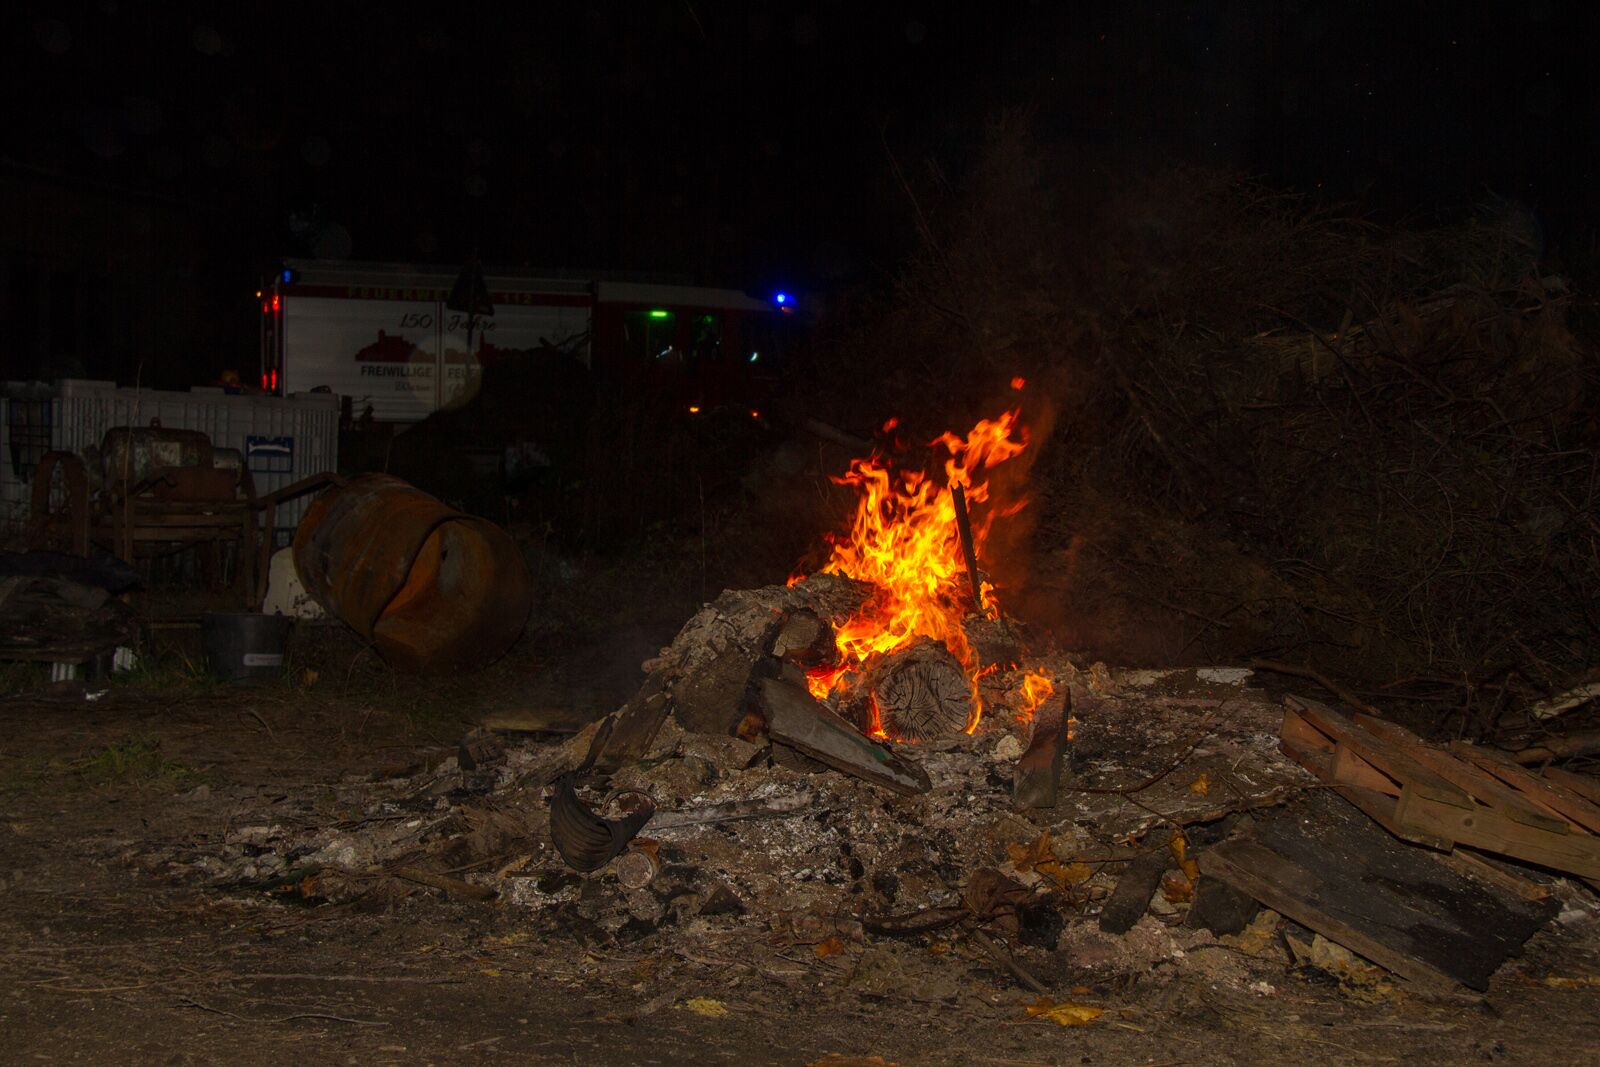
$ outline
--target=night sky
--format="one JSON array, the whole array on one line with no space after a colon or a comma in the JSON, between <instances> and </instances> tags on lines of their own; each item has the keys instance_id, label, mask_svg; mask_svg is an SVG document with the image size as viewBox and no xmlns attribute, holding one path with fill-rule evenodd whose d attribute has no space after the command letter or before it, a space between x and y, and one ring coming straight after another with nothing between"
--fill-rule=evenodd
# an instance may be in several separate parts
<instances>
[{"instance_id":1,"label":"night sky","mask_svg":"<svg viewBox=\"0 0 1600 1067\"><path fill-rule=\"evenodd\" d=\"M1105 150L1240 168L1277 184L1355 203L1378 215L1430 218L1499 196L1532 208L1559 245L1589 241L1600 206L1594 186L1600 82L1593 74L1594 17L1583 4L1013 4L672 2L492 5L149 5L103 0L97 3L13 5L4 19L13 57L2 69L11 113L0 158L39 180L147 195L194 221L214 284L250 288L260 267L285 254L456 264L476 249L489 264L668 271L751 288L780 281L818 288L870 279L896 263L911 233L889 160L932 161L957 180L996 113L1026 108L1041 138L1092 155Z\"/></svg>"}]
</instances>

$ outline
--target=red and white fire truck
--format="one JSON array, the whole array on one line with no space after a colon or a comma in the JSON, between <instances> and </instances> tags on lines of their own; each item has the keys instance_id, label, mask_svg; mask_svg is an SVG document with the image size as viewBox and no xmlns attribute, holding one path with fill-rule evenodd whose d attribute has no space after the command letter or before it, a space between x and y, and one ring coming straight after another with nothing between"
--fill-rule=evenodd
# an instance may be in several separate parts
<instances>
[{"instance_id":1,"label":"red and white fire truck","mask_svg":"<svg viewBox=\"0 0 1600 1067\"><path fill-rule=\"evenodd\" d=\"M383 423L414 423L438 410L466 403L480 386L484 367L525 353L563 353L581 362L597 380L617 378L639 367L674 365L682 394L671 399L695 410L723 405L747 406L774 372L792 337L794 297L782 292L761 300L736 290L620 278L572 278L490 271L484 279L494 314L474 317L446 306L459 272L391 264L287 260L258 293L261 317L261 389L270 395L325 391L349 398L352 413Z\"/></svg>"}]
</instances>

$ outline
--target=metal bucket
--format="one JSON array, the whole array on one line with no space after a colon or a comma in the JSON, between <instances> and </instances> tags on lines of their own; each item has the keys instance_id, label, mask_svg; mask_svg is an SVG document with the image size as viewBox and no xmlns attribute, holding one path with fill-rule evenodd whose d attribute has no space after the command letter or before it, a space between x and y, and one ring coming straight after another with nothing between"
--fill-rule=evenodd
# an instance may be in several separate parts
<instances>
[{"instance_id":1,"label":"metal bucket","mask_svg":"<svg viewBox=\"0 0 1600 1067\"><path fill-rule=\"evenodd\" d=\"M292 620L287 617L257 613L203 613L201 619L204 655L208 670L213 676L237 685L256 685L278 680L282 676L286 638Z\"/></svg>"},{"instance_id":2,"label":"metal bucket","mask_svg":"<svg viewBox=\"0 0 1600 1067\"><path fill-rule=\"evenodd\" d=\"M494 523L452 509L400 479L380 474L362 475L317 497L297 528L293 548L296 569L305 588L318 603L370 641L385 661L401 671L440 674L475 671L501 656L521 634L531 609L530 577L513 539Z\"/></svg>"}]
</instances>

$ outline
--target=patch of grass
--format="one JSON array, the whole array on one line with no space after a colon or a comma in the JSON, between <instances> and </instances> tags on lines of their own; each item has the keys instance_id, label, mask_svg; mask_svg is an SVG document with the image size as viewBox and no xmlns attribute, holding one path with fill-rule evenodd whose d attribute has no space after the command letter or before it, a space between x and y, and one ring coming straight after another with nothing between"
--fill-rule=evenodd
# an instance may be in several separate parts
<instances>
[{"instance_id":1,"label":"patch of grass","mask_svg":"<svg viewBox=\"0 0 1600 1067\"><path fill-rule=\"evenodd\" d=\"M128 739L110 744L72 765L72 769L85 786L145 786L176 791L197 785L204 781L204 775L182 762L165 758L161 752L159 740L146 737Z\"/></svg>"}]
</instances>

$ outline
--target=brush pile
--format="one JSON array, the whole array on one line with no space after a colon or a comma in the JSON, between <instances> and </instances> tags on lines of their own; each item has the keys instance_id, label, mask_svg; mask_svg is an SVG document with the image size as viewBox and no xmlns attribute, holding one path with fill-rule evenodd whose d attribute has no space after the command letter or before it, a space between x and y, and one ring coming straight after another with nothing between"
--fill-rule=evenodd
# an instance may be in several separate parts
<instances>
[{"instance_id":1,"label":"brush pile","mask_svg":"<svg viewBox=\"0 0 1600 1067\"><path fill-rule=\"evenodd\" d=\"M1600 557L1597 522L1600 359L1570 328L1580 303L1567 281L1542 261L1536 220L1513 204L1432 230L1390 229L1225 175L1194 172L1130 179L1128 170L1050 156L1014 124L999 125L986 160L958 189L936 180L908 190L923 245L887 299L848 309L855 325L820 346L846 364L868 351L890 368L883 395L839 398L862 422L885 409L938 426L1022 374L1053 398L1056 417L1033 470L1037 528L1020 613L1053 625L1063 642L1127 659L1262 657L1301 664L1370 691L1434 705L1453 732L1498 737L1526 722L1519 709L1600 664Z\"/></svg>"}]
</instances>

